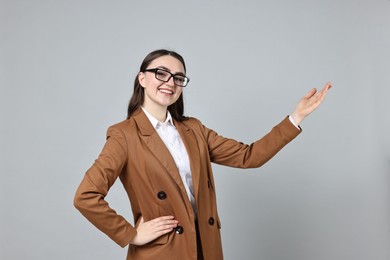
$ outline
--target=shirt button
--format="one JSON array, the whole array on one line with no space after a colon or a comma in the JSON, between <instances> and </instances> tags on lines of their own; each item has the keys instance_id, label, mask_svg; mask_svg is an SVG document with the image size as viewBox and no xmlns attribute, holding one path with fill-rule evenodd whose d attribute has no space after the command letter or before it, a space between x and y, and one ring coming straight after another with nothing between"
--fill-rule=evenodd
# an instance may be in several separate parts
<instances>
[{"instance_id":1,"label":"shirt button","mask_svg":"<svg viewBox=\"0 0 390 260\"><path fill-rule=\"evenodd\" d=\"M175 232L178 234L182 234L184 232L184 228L182 226L178 226L175 228Z\"/></svg>"},{"instance_id":2,"label":"shirt button","mask_svg":"<svg viewBox=\"0 0 390 260\"><path fill-rule=\"evenodd\" d=\"M215 220L214 219L213 217L210 217L208 221L209 225L214 225Z\"/></svg>"},{"instance_id":3,"label":"shirt button","mask_svg":"<svg viewBox=\"0 0 390 260\"><path fill-rule=\"evenodd\" d=\"M161 200L165 200L167 198L167 194L163 191L161 191L157 193L157 197Z\"/></svg>"}]
</instances>

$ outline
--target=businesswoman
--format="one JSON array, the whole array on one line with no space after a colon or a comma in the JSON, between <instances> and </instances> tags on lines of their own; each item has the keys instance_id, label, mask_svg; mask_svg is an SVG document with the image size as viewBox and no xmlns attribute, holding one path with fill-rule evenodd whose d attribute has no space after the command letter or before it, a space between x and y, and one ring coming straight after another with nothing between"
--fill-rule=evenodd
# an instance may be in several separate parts
<instances>
[{"instance_id":1,"label":"businesswoman","mask_svg":"<svg viewBox=\"0 0 390 260\"><path fill-rule=\"evenodd\" d=\"M223 259L220 231L221 225L217 210L215 188L211 162L232 167L247 168L259 167L270 159L281 149L301 132L299 125L301 121L321 104L330 86L329 82L319 93L314 88L301 99L292 114L284 119L265 136L249 145L220 136L214 131L206 127L197 119L184 116L183 89L189 83L184 60L178 53L167 50L157 50L146 56L135 79L133 94L129 103L127 119L108 128L106 142L100 155L85 175L75 195L74 205L88 220L122 247L128 246L127 259L178 259L182 260L197 259L216 260ZM104 197L119 176L130 201L135 224L132 224L110 208Z\"/></svg>"}]
</instances>

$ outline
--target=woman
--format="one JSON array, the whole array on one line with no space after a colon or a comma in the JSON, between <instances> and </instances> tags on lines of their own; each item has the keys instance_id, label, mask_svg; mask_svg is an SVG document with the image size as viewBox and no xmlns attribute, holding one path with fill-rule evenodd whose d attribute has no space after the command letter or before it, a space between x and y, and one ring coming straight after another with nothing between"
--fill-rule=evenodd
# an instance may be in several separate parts
<instances>
[{"instance_id":1,"label":"woman","mask_svg":"<svg viewBox=\"0 0 390 260\"><path fill-rule=\"evenodd\" d=\"M130 101L127 120L110 127L107 132L106 144L98 158L85 175L76 193L74 200L75 207L93 224L122 247L129 246L127 259L207 259L214 260L223 259L220 232L221 225L217 211L215 189L211 162L227 166L243 168L259 167L270 159L282 148L300 133L299 123L321 104L330 86L329 82L319 93L314 89L302 98L293 113L276 126L260 140L248 145L220 136L212 130L205 127L197 119L184 116L183 89L189 82L183 58L175 52L166 50L156 50L145 57L135 81L133 95ZM119 176L130 199L135 225L131 224L109 207L104 199L110 188Z\"/></svg>"}]
</instances>

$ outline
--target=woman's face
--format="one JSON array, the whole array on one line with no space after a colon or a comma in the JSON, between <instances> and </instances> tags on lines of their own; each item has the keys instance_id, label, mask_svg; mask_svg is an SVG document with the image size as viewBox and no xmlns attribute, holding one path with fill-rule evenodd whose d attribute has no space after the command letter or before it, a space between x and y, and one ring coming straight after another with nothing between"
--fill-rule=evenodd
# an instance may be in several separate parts
<instances>
[{"instance_id":1,"label":"woman's face","mask_svg":"<svg viewBox=\"0 0 390 260\"><path fill-rule=\"evenodd\" d=\"M182 87L175 85L172 76L167 83L160 80L156 79L154 72L140 72L138 76L139 81L141 85L144 89L144 99L143 106L147 109L167 109L167 107L175 103L180 96L182 92ZM173 74L180 74L185 75L185 71L182 63L177 59L171 56L167 55L166 56L162 56L152 61L146 69L151 69L160 68L168 71Z\"/></svg>"}]
</instances>

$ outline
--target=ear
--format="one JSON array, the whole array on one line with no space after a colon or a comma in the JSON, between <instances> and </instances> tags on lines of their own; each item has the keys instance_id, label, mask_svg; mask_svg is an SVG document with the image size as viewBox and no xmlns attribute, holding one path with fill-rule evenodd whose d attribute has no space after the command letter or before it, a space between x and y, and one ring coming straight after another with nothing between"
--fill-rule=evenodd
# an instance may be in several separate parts
<instances>
[{"instance_id":1,"label":"ear","mask_svg":"<svg viewBox=\"0 0 390 260\"><path fill-rule=\"evenodd\" d=\"M142 72L139 72L138 77L139 84L144 88L145 76L146 75Z\"/></svg>"}]
</instances>

